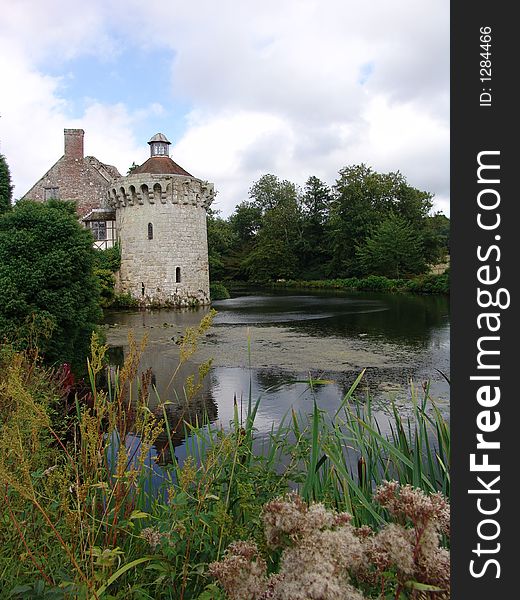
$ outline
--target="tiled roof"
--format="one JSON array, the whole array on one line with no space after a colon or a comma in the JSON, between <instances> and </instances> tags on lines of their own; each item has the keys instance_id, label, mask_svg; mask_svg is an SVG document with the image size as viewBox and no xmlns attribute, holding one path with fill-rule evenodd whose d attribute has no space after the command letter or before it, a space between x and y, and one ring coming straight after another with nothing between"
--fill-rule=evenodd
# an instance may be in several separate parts
<instances>
[{"instance_id":1,"label":"tiled roof","mask_svg":"<svg viewBox=\"0 0 520 600\"><path fill-rule=\"evenodd\" d=\"M170 158L166 156L155 156L150 158L143 164L132 171L132 174L168 174L183 175L192 177L193 176L177 164Z\"/></svg>"},{"instance_id":2,"label":"tiled roof","mask_svg":"<svg viewBox=\"0 0 520 600\"><path fill-rule=\"evenodd\" d=\"M110 209L93 209L86 215L82 219L82 221L96 221L115 220L115 211Z\"/></svg>"}]
</instances>

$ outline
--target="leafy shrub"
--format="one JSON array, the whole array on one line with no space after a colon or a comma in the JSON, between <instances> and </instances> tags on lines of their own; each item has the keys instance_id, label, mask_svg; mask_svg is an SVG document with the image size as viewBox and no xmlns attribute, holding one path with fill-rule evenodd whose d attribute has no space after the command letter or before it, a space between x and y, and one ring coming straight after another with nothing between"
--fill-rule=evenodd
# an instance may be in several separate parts
<instances>
[{"instance_id":1,"label":"leafy shrub","mask_svg":"<svg viewBox=\"0 0 520 600\"><path fill-rule=\"evenodd\" d=\"M210 284L210 297L212 301L218 300L222 300L230 298L229 292L225 285L219 282L215 282Z\"/></svg>"},{"instance_id":2,"label":"leafy shrub","mask_svg":"<svg viewBox=\"0 0 520 600\"><path fill-rule=\"evenodd\" d=\"M121 263L121 247L116 243L113 247L105 249L96 250L95 257L95 265L97 269L110 270L108 271L115 272L119 270Z\"/></svg>"},{"instance_id":3,"label":"leafy shrub","mask_svg":"<svg viewBox=\"0 0 520 600\"><path fill-rule=\"evenodd\" d=\"M450 281L449 272L447 271L444 273L439 275L433 274L423 275L407 282L407 290L412 292L421 293L435 293L448 294L450 290Z\"/></svg>"},{"instance_id":4,"label":"leafy shrub","mask_svg":"<svg viewBox=\"0 0 520 600\"><path fill-rule=\"evenodd\" d=\"M109 308L120 309L133 309L139 307L139 301L135 298L128 292L123 293L115 293L111 304Z\"/></svg>"},{"instance_id":5,"label":"leafy shrub","mask_svg":"<svg viewBox=\"0 0 520 600\"><path fill-rule=\"evenodd\" d=\"M100 289L100 303L103 308L111 306L114 300L115 296L114 285L115 287L115 279L112 271L107 269L102 269L96 268L94 270L94 274L98 281Z\"/></svg>"},{"instance_id":6,"label":"leafy shrub","mask_svg":"<svg viewBox=\"0 0 520 600\"><path fill-rule=\"evenodd\" d=\"M78 224L74 203L53 200L46 203L27 201L20 201L10 210L0 215L0 338L5 336L23 348L35 343L34 334L38 334L37 346L48 363L69 362L76 368L83 369L91 335L102 315L99 305L99 292L98 282L93 274L95 251L92 247L92 234Z\"/></svg>"},{"instance_id":7,"label":"leafy shrub","mask_svg":"<svg viewBox=\"0 0 520 600\"><path fill-rule=\"evenodd\" d=\"M392 280L387 278L383 276L375 275L371 275L360 280L358 284L358 289L369 291L390 291L396 287L395 282L397 280Z\"/></svg>"},{"instance_id":8,"label":"leafy shrub","mask_svg":"<svg viewBox=\"0 0 520 600\"><path fill-rule=\"evenodd\" d=\"M376 275L372 275L361 279L356 277L338 279L318 280L307 281L301 280L280 280L272 284L273 287L292 288L335 289L339 289L380 292L390 292L407 291L417 293L426 293L445 294L449 293L449 271L441 275L430 274L418 276L412 279L390 279L384 276Z\"/></svg>"}]
</instances>

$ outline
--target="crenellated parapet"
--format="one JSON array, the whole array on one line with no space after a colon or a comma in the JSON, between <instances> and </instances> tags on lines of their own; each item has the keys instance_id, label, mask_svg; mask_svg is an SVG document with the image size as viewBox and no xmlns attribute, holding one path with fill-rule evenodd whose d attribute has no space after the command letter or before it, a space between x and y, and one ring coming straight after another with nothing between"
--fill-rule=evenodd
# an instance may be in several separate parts
<instances>
[{"instance_id":1,"label":"crenellated parapet","mask_svg":"<svg viewBox=\"0 0 520 600\"><path fill-rule=\"evenodd\" d=\"M108 202L111 207L116 209L128 206L162 204L190 205L206 209L210 206L216 195L213 184L190 176L141 173L129 175L113 181L108 192Z\"/></svg>"},{"instance_id":2,"label":"crenellated parapet","mask_svg":"<svg viewBox=\"0 0 520 600\"><path fill-rule=\"evenodd\" d=\"M129 294L144 306L183 306L204 305L210 303L209 288L209 268L207 238L207 210L215 196L214 185L198 179L172 160L169 155L169 140L160 132L149 141L151 157L126 176L114 179L108 188L107 197L108 205L116 211L116 232L121 246L121 263L118 282L118 291Z\"/></svg>"}]
</instances>

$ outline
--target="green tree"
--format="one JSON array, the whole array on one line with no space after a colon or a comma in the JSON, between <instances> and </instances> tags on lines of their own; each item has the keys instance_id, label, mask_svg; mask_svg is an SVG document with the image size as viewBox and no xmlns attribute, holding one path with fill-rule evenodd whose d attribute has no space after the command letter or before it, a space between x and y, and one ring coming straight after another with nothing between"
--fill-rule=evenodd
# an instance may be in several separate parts
<instances>
[{"instance_id":1,"label":"green tree","mask_svg":"<svg viewBox=\"0 0 520 600\"><path fill-rule=\"evenodd\" d=\"M254 243L243 264L251 280L262 281L280 278L291 278L299 276L300 272L301 254L303 234L302 225L302 211L299 191L296 185L286 180L281 180L273 175L263 175L250 189L251 206L263 212L259 228L254 238Z\"/></svg>"},{"instance_id":2,"label":"green tree","mask_svg":"<svg viewBox=\"0 0 520 600\"><path fill-rule=\"evenodd\" d=\"M249 195L252 204L260 209L264 213L284 203L294 201L298 195L298 189L295 184L287 180L280 180L277 176L270 174L265 174L258 181L254 182L249 191Z\"/></svg>"},{"instance_id":3,"label":"green tree","mask_svg":"<svg viewBox=\"0 0 520 600\"><path fill-rule=\"evenodd\" d=\"M425 269L424 251L422 239L414 227L402 217L391 213L386 219L378 224L370 236L357 249L357 256L362 274L366 275L374 274L388 277L397 278L407 275L422 273Z\"/></svg>"},{"instance_id":4,"label":"green tree","mask_svg":"<svg viewBox=\"0 0 520 600\"><path fill-rule=\"evenodd\" d=\"M236 238L236 243L240 246L246 245L250 243L258 232L262 224L263 209L256 203L254 204L249 201L244 201L237 206L234 212L229 219L229 223Z\"/></svg>"},{"instance_id":5,"label":"green tree","mask_svg":"<svg viewBox=\"0 0 520 600\"><path fill-rule=\"evenodd\" d=\"M53 200L46 203L27 201L18 202L12 210L0 215L0 338L7 338L19 346L36 344L48 363L70 362L77 371L82 368L87 354L91 334L102 315L99 306L99 288L93 273L95 251L92 246L93 239L90 232L79 225L73 203Z\"/></svg>"},{"instance_id":6,"label":"green tree","mask_svg":"<svg viewBox=\"0 0 520 600\"><path fill-rule=\"evenodd\" d=\"M3 213L11 208L13 185L12 187L10 172L5 156L0 155L0 213Z\"/></svg>"},{"instance_id":7,"label":"green tree","mask_svg":"<svg viewBox=\"0 0 520 600\"><path fill-rule=\"evenodd\" d=\"M127 175L130 175L140 166L136 164L134 160L131 165L128 169L127 171Z\"/></svg>"},{"instance_id":8,"label":"green tree","mask_svg":"<svg viewBox=\"0 0 520 600\"><path fill-rule=\"evenodd\" d=\"M299 250L302 244L301 210L295 198L271 209L264 214L263 225L256 238L254 246L244 262L244 266L249 274L249 279L256 281L265 281L283 278L289 279L299 277L301 257Z\"/></svg>"},{"instance_id":9,"label":"green tree","mask_svg":"<svg viewBox=\"0 0 520 600\"><path fill-rule=\"evenodd\" d=\"M207 211L207 227L208 249L209 262L210 282L219 281L225 278L228 274L228 258L233 246L233 243L236 237L228 220L223 219L219 215L219 211L209 208Z\"/></svg>"},{"instance_id":10,"label":"green tree","mask_svg":"<svg viewBox=\"0 0 520 600\"><path fill-rule=\"evenodd\" d=\"M403 175L399 173L380 174L363 164L341 169L333 189L333 198L328 226L332 254L331 269L335 276L358 275L359 271L356 252L357 247L361 246L377 225L393 214L406 220L420 235L425 225L426 218L432 206L432 194L421 191L409 185Z\"/></svg>"},{"instance_id":11,"label":"green tree","mask_svg":"<svg viewBox=\"0 0 520 600\"><path fill-rule=\"evenodd\" d=\"M440 212L438 212L427 218L424 233L424 241L426 261L430 264L435 264L443 260L450 251L450 219Z\"/></svg>"},{"instance_id":12,"label":"green tree","mask_svg":"<svg viewBox=\"0 0 520 600\"><path fill-rule=\"evenodd\" d=\"M306 279L317 279L326 276L325 268L330 259L330 254L326 232L326 225L328 218L332 196L330 188L317 177L311 176L306 182L301 200L302 210L302 237L301 260L303 267L302 276Z\"/></svg>"}]
</instances>

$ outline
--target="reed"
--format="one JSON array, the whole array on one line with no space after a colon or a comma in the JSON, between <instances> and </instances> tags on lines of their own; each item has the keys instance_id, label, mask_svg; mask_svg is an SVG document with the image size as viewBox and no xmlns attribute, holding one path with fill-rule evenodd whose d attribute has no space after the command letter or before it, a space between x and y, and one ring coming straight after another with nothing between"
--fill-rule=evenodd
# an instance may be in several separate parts
<instances>
[{"instance_id":1,"label":"reed","mask_svg":"<svg viewBox=\"0 0 520 600\"><path fill-rule=\"evenodd\" d=\"M375 488L390 478L428 492L441 491L449 498L450 428L430 396L429 388L411 388L412 414L405 419L393 405L389 434L384 435L372 412L371 400L357 397L362 372L343 399L335 415L327 414L315 403L311 414L298 414L292 409L262 442L256 434L255 421L263 397L253 398L250 390L242 408L235 398L233 419L226 429L212 424L207 416L200 422L189 423L182 413L177 423L168 422L168 402L161 403L161 415L152 414L147 403L153 390L148 373L139 373L139 360L144 345L131 341L123 368L106 376L106 385L102 385L106 347L94 338L88 365L90 394L84 404L77 399L68 430L59 436L52 421L60 391L53 374L25 355L4 351L0 384L2 452L0 462L0 483L3 495L0 563L1 597L28 598L43 593L56 598L163 598L167 599L224 598L208 576L207 565L223 558L224 550L235 540L252 540L267 558L267 570L276 571L281 554L267 549L261 516L263 506L291 490L299 492L305 502L322 502L326 507L351 513L354 526L384 527L390 516L373 498ZM171 457L175 457L173 433L184 427L186 439L186 459L163 467L161 486L153 486L154 467L149 454L158 435L166 435ZM184 336L180 361L191 358L201 336L211 324L211 317ZM200 380L210 367L206 364L195 381L186 382L184 402L186 408L200 390ZM312 379L306 383L312 389L327 382Z\"/></svg>"}]
</instances>

